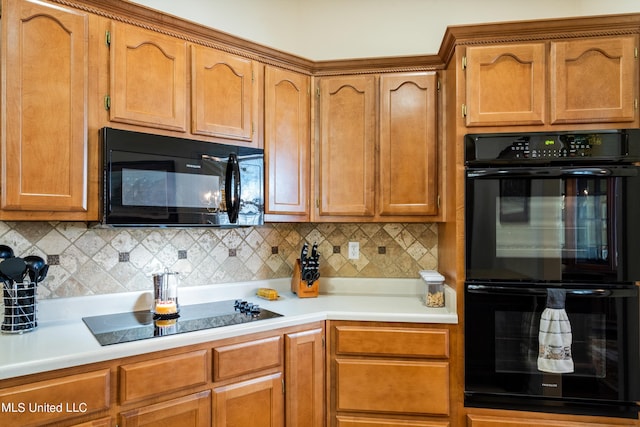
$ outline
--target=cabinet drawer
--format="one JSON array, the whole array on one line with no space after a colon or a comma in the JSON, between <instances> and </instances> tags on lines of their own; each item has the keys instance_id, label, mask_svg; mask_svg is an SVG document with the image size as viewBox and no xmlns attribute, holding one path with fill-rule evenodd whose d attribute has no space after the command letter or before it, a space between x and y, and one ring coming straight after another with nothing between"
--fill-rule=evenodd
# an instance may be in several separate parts
<instances>
[{"instance_id":1,"label":"cabinet drawer","mask_svg":"<svg viewBox=\"0 0 640 427\"><path fill-rule=\"evenodd\" d=\"M282 338L279 336L259 340L224 346L214 348L213 353L213 361L214 381L219 381L252 373L267 369L276 367L281 365L282 357Z\"/></svg>"},{"instance_id":2,"label":"cabinet drawer","mask_svg":"<svg viewBox=\"0 0 640 427\"><path fill-rule=\"evenodd\" d=\"M631 427L636 425L634 421L608 423L595 421L591 422L577 421L572 421L559 419L564 416L557 416L558 420L552 420L553 417L548 415L543 419L533 418L518 418L511 416L493 416L467 415L467 426L472 427L582 427L586 426L591 427L599 427L626 426Z\"/></svg>"},{"instance_id":3,"label":"cabinet drawer","mask_svg":"<svg viewBox=\"0 0 640 427\"><path fill-rule=\"evenodd\" d=\"M434 421L397 419L385 418L371 418L351 416L343 416L339 415L336 417L337 423L337 427L450 427L450 423L447 421Z\"/></svg>"},{"instance_id":4,"label":"cabinet drawer","mask_svg":"<svg viewBox=\"0 0 640 427\"><path fill-rule=\"evenodd\" d=\"M124 403L167 393L188 387L200 385L207 382L207 350L199 350L192 352L159 358L120 366L119 370L120 380L120 402Z\"/></svg>"},{"instance_id":5,"label":"cabinet drawer","mask_svg":"<svg viewBox=\"0 0 640 427\"><path fill-rule=\"evenodd\" d=\"M80 415L84 415L108 409L110 405L110 369L96 371L63 377L0 390L0 400L2 404L2 410L0 414L0 425L7 426L22 426L43 425Z\"/></svg>"},{"instance_id":6,"label":"cabinet drawer","mask_svg":"<svg viewBox=\"0 0 640 427\"><path fill-rule=\"evenodd\" d=\"M360 360L354 359L342 360L336 359L336 399L337 411L365 411L375 413L393 413L449 415L449 362L369 360Z\"/></svg>"},{"instance_id":7,"label":"cabinet drawer","mask_svg":"<svg viewBox=\"0 0 640 427\"><path fill-rule=\"evenodd\" d=\"M426 357L449 358L449 331L437 329L393 328L350 326L337 326L336 331L336 354L341 355L355 354L382 355L401 357Z\"/></svg>"}]
</instances>

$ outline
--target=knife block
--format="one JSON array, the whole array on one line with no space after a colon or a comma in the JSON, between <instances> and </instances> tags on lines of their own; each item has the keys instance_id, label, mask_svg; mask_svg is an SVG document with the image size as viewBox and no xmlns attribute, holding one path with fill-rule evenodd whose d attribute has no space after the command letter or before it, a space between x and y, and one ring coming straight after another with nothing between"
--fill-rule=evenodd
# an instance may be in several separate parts
<instances>
[{"instance_id":1,"label":"knife block","mask_svg":"<svg viewBox=\"0 0 640 427\"><path fill-rule=\"evenodd\" d=\"M313 282L311 286L307 286L307 282L301 279L301 264L300 259L297 259L294 268L293 275L291 281L291 291L296 294L300 298L318 297L319 289L319 279Z\"/></svg>"}]
</instances>

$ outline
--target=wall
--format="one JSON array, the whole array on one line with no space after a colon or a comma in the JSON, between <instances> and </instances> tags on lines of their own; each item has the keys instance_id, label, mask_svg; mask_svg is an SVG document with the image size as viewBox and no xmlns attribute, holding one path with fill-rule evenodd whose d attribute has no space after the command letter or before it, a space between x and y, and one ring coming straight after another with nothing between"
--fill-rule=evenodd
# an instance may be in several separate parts
<instances>
[{"instance_id":1,"label":"wall","mask_svg":"<svg viewBox=\"0 0 640 427\"><path fill-rule=\"evenodd\" d=\"M517 20L523 20L620 13L640 12L640 2L636 0L548 0L526 1L500 0L324 0L320 1L308 0L206 0L132 0L136 3L167 12L228 33L315 61L350 58L433 54L438 52L446 27L452 25Z\"/></svg>"},{"instance_id":2,"label":"wall","mask_svg":"<svg viewBox=\"0 0 640 427\"><path fill-rule=\"evenodd\" d=\"M152 281L150 275L163 270L165 266L181 273L181 285L190 286L251 280L290 277L294 263L304 242L319 244L322 277L417 277L420 269L437 269L437 224L270 224L260 227L234 229L88 228L85 223L0 222L0 243L11 246L17 256L38 255L48 260L50 267L47 278L38 288L39 299L99 294L151 289ZM360 242L361 256L358 260L347 260L348 241Z\"/></svg>"}]
</instances>

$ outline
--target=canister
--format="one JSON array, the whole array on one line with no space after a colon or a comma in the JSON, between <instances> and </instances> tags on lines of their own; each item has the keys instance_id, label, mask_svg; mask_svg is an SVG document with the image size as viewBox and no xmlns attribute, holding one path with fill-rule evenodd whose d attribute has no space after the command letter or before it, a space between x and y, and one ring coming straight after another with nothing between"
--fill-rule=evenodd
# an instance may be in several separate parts
<instances>
[{"instance_id":1,"label":"canister","mask_svg":"<svg viewBox=\"0 0 640 427\"><path fill-rule=\"evenodd\" d=\"M441 274L433 270L420 270L420 275L425 284L425 305L428 307L445 307L444 278Z\"/></svg>"},{"instance_id":2,"label":"canister","mask_svg":"<svg viewBox=\"0 0 640 427\"><path fill-rule=\"evenodd\" d=\"M178 315L179 311L178 296L179 272L171 272L166 269L163 273L159 273L153 274L154 298L151 310L156 316L163 317L169 317Z\"/></svg>"}]
</instances>

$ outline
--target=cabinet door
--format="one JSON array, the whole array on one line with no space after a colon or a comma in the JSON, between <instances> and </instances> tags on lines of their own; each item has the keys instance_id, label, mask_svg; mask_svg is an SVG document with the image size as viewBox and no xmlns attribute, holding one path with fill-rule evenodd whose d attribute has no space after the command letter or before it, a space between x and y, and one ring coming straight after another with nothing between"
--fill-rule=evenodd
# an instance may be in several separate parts
<instances>
[{"instance_id":1,"label":"cabinet door","mask_svg":"<svg viewBox=\"0 0 640 427\"><path fill-rule=\"evenodd\" d=\"M152 405L145 406L124 412L120 416L120 422L118 425L122 427L156 427L160 426L175 427L211 427L211 392L207 390L199 393L178 398Z\"/></svg>"},{"instance_id":2,"label":"cabinet door","mask_svg":"<svg viewBox=\"0 0 640 427\"><path fill-rule=\"evenodd\" d=\"M551 98L551 123L579 123L628 122L636 120L637 111L634 104L637 100L637 88L638 70L636 54L637 36L620 36L622 37L601 38L551 42L551 77L550 82Z\"/></svg>"},{"instance_id":3,"label":"cabinet door","mask_svg":"<svg viewBox=\"0 0 640 427\"><path fill-rule=\"evenodd\" d=\"M310 138L310 110L309 77L304 75L268 66L265 70L265 162L267 166L266 181L266 191L267 197L265 211L267 215L285 215L285 221L292 221L298 217L303 221L309 221Z\"/></svg>"},{"instance_id":4,"label":"cabinet door","mask_svg":"<svg viewBox=\"0 0 640 427\"><path fill-rule=\"evenodd\" d=\"M322 427L324 423L324 353L323 342L324 330L322 328L285 335L286 384L285 389L287 393L285 405L286 421L286 427Z\"/></svg>"},{"instance_id":5,"label":"cabinet door","mask_svg":"<svg viewBox=\"0 0 640 427\"><path fill-rule=\"evenodd\" d=\"M437 74L432 73L411 73L396 75L382 75L380 79L380 107L379 198L381 215L437 215L437 114Z\"/></svg>"},{"instance_id":6,"label":"cabinet door","mask_svg":"<svg viewBox=\"0 0 640 427\"><path fill-rule=\"evenodd\" d=\"M466 51L466 126L543 125L545 118L545 95L546 91L545 76L545 43L469 47Z\"/></svg>"},{"instance_id":7,"label":"cabinet door","mask_svg":"<svg viewBox=\"0 0 640 427\"><path fill-rule=\"evenodd\" d=\"M270 375L226 386L213 389L214 425L220 427L250 426L255 427L284 427L284 417L282 379L282 373Z\"/></svg>"},{"instance_id":8,"label":"cabinet door","mask_svg":"<svg viewBox=\"0 0 640 427\"><path fill-rule=\"evenodd\" d=\"M78 424L71 426L72 427L110 427L112 426L112 422L111 418L102 418L100 419L99 419Z\"/></svg>"},{"instance_id":9,"label":"cabinet door","mask_svg":"<svg viewBox=\"0 0 640 427\"><path fill-rule=\"evenodd\" d=\"M83 13L37 1L18 0L4 3L1 41L2 85L2 129L1 144L2 158L1 209L7 211L40 211L78 213L85 214L87 210L88 160L87 110L88 76L88 16ZM82 219L71 216L63 219Z\"/></svg>"},{"instance_id":10,"label":"cabinet door","mask_svg":"<svg viewBox=\"0 0 640 427\"><path fill-rule=\"evenodd\" d=\"M187 77L186 42L156 32L113 21L111 35L111 93L110 120L114 121L158 128L182 131L186 130Z\"/></svg>"},{"instance_id":11,"label":"cabinet door","mask_svg":"<svg viewBox=\"0 0 640 427\"><path fill-rule=\"evenodd\" d=\"M248 141L252 141L253 131L253 116L252 112L253 102L253 61L210 48L193 45L192 50L192 133Z\"/></svg>"},{"instance_id":12,"label":"cabinet door","mask_svg":"<svg viewBox=\"0 0 640 427\"><path fill-rule=\"evenodd\" d=\"M319 215L335 215L374 216L375 161L376 97L375 76L356 76L354 77L333 77L323 78L320 82L320 135L319 158Z\"/></svg>"}]
</instances>

